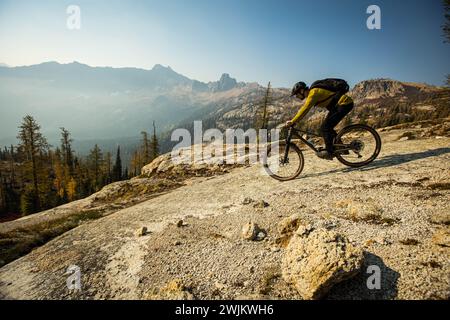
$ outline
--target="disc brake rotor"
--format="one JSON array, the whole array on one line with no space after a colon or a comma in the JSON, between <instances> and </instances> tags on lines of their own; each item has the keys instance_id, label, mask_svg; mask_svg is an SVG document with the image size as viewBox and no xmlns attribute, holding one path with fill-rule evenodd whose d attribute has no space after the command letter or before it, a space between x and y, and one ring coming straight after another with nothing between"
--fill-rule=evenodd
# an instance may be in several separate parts
<instances>
[{"instance_id":1,"label":"disc brake rotor","mask_svg":"<svg viewBox=\"0 0 450 320\"><path fill-rule=\"evenodd\" d=\"M363 141L359 140L355 140L351 142L350 146L353 151L357 153L359 153L364 150L365 145Z\"/></svg>"}]
</instances>

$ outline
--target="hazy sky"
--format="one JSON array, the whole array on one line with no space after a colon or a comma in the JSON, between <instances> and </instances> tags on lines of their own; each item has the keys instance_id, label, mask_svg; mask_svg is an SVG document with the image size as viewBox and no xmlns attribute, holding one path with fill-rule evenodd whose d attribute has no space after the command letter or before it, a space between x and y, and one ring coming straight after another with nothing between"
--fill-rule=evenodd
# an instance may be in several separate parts
<instances>
[{"instance_id":1,"label":"hazy sky","mask_svg":"<svg viewBox=\"0 0 450 320\"><path fill-rule=\"evenodd\" d=\"M154 64L170 65L174 70L189 77L203 81L214 81L225 71L241 81L257 81L265 85L270 79L275 86L290 86L298 80L310 81L327 76L342 77L354 84L358 81L378 77L390 77L398 80L424 82L441 85L450 69L450 44L443 44L441 25L445 22L441 0L313 0L309 1L247 0L160 0L156 1L110 0L42 0L38 1L0 0L0 62L13 66L35 64L46 61L70 62L77 61L94 66L127 66L151 69ZM68 30L66 26L67 15L66 9L71 3L81 8L81 30ZM381 7L381 30L368 30L366 9L372 3Z\"/></svg>"}]
</instances>

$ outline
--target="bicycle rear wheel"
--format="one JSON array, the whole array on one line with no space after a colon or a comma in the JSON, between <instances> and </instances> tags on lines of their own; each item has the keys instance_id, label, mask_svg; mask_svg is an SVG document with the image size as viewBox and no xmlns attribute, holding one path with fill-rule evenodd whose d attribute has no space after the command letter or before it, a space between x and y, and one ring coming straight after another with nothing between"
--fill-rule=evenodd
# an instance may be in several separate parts
<instances>
[{"instance_id":1,"label":"bicycle rear wheel","mask_svg":"<svg viewBox=\"0 0 450 320\"><path fill-rule=\"evenodd\" d=\"M345 165L352 167L361 167L370 163L376 159L381 150L381 139L376 130L367 125L359 124L346 127L339 132L335 140L335 155L338 160Z\"/></svg>"},{"instance_id":2,"label":"bicycle rear wheel","mask_svg":"<svg viewBox=\"0 0 450 320\"><path fill-rule=\"evenodd\" d=\"M286 143L280 140L279 144L279 148L275 148L274 145L269 145L267 151L267 158L264 163L264 167L266 171L271 177L280 181L287 181L295 179L302 171L304 167L304 159L303 154L299 147L293 143L289 144L288 160L285 163L284 158L286 147Z\"/></svg>"}]
</instances>

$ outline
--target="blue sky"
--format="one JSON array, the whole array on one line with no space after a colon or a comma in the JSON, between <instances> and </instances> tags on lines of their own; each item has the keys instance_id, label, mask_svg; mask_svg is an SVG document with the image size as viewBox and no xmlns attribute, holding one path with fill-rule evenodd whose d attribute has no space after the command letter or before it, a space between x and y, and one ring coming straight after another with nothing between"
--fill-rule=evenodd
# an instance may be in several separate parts
<instances>
[{"instance_id":1,"label":"blue sky","mask_svg":"<svg viewBox=\"0 0 450 320\"><path fill-rule=\"evenodd\" d=\"M94 66L135 67L151 69L154 64L169 65L176 71L189 77L203 81L215 81L224 71L241 81L266 83L270 80L276 86L289 87L298 80L309 82L322 77L343 77L352 84L365 79L383 77L442 85L446 74L450 72L450 44L443 43L441 26L444 22L441 0L316 0L312 1L240 0L168 0L164 1L112 0L42 0L38 1L0 0L0 61L12 66L34 64L46 61L70 62L77 61ZM81 7L81 30L71 31L66 28L66 7L72 3ZM368 30L366 9L371 3L381 7L382 30Z\"/></svg>"}]
</instances>

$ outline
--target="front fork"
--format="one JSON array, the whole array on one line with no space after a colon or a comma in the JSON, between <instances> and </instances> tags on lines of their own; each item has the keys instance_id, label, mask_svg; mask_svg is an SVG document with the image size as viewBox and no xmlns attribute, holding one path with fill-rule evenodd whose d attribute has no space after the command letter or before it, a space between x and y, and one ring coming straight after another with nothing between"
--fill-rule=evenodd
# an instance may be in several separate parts
<instances>
[{"instance_id":1,"label":"front fork","mask_svg":"<svg viewBox=\"0 0 450 320\"><path fill-rule=\"evenodd\" d=\"M289 157L288 159L289 149L292 137L292 127L290 127L288 131L288 133L286 139L286 145L284 153L284 156L282 160L281 164L285 164L289 163Z\"/></svg>"}]
</instances>

